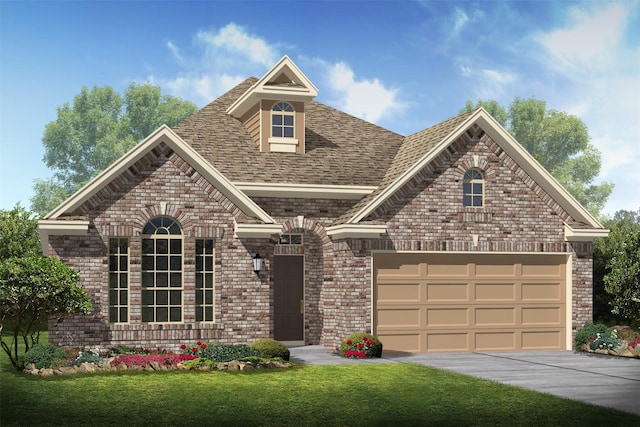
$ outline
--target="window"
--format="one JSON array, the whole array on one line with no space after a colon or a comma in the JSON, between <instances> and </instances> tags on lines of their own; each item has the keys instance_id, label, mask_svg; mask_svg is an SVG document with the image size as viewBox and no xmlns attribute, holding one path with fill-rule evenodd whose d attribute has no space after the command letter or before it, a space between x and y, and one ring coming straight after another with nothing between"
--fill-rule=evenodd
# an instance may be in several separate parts
<instances>
[{"instance_id":1,"label":"window","mask_svg":"<svg viewBox=\"0 0 640 427\"><path fill-rule=\"evenodd\" d=\"M182 300L183 286L182 279L183 263L182 248L183 238L180 226L171 217L156 217L147 223L143 229L142 244L142 322L182 322Z\"/></svg>"},{"instance_id":2,"label":"window","mask_svg":"<svg viewBox=\"0 0 640 427\"><path fill-rule=\"evenodd\" d=\"M129 300L128 296L129 280L129 240L126 238L109 238L109 322L116 323L128 322L128 312Z\"/></svg>"},{"instance_id":3,"label":"window","mask_svg":"<svg viewBox=\"0 0 640 427\"><path fill-rule=\"evenodd\" d=\"M271 137L294 138L294 115L295 113L293 107L289 104L285 102L277 102L272 109L272 128Z\"/></svg>"},{"instance_id":4,"label":"window","mask_svg":"<svg viewBox=\"0 0 640 427\"><path fill-rule=\"evenodd\" d=\"M463 183L463 206L468 207L483 207L484 189L484 178L481 172L476 169L470 169L465 173Z\"/></svg>"},{"instance_id":5,"label":"window","mask_svg":"<svg viewBox=\"0 0 640 427\"><path fill-rule=\"evenodd\" d=\"M283 234L279 236L278 244L281 245L302 245L303 243L303 235L301 234Z\"/></svg>"},{"instance_id":6,"label":"window","mask_svg":"<svg viewBox=\"0 0 640 427\"><path fill-rule=\"evenodd\" d=\"M210 239L204 240L196 240L195 260L196 286L196 321L214 321L214 240Z\"/></svg>"}]
</instances>

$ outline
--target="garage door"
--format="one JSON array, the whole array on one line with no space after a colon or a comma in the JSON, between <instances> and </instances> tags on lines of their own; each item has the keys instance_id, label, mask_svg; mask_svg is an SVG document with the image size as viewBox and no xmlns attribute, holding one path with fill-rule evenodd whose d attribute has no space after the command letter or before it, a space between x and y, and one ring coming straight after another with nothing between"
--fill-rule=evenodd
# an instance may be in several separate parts
<instances>
[{"instance_id":1,"label":"garage door","mask_svg":"<svg viewBox=\"0 0 640 427\"><path fill-rule=\"evenodd\" d=\"M566 255L492 254L418 254L374 253L374 332L381 340L385 350L413 352L488 351L550 349L566 349Z\"/></svg>"}]
</instances>

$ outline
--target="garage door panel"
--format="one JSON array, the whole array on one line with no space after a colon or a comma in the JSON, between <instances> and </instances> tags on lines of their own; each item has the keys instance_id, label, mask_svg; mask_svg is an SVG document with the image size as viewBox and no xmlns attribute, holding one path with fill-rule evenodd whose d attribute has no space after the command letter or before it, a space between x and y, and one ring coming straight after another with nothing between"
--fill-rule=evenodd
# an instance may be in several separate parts
<instances>
[{"instance_id":1,"label":"garage door panel","mask_svg":"<svg viewBox=\"0 0 640 427\"><path fill-rule=\"evenodd\" d=\"M451 333L447 332L445 333L428 333L426 336L426 342L428 351L433 352L467 351L469 347L469 333L465 332Z\"/></svg>"},{"instance_id":2,"label":"garage door panel","mask_svg":"<svg viewBox=\"0 0 640 427\"><path fill-rule=\"evenodd\" d=\"M374 330L387 350L419 352L466 351L495 351L527 349L562 349L566 340L566 255L502 254L406 254L386 253L374 255Z\"/></svg>"},{"instance_id":3,"label":"garage door panel","mask_svg":"<svg viewBox=\"0 0 640 427\"><path fill-rule=\"evenodd\" d=\"M475 309L475 326L481 327L484 326L516 326L516 308L512 307L484 307Z\"/></svg>"},{"instance_id":4,"label":"garage door panel","mask_svg":"<svg viewBox=\"0 0 640 427\"><path fill-rule=\"evenodd\" d=\"M475 351L501 351L516 350L516 331L488 331L486 332L475 332Z\"/></svg>"},{"instance_id":5,"label":"garage door panel","mask_svg":"<svg viewBox=\"0 0 640 427\"><path fill-rule=\"evenodd\" d=\"M458 307L456 308L434 308L436 309L428 308L427 311L427 320L426 327L446 327L469 326L470 322L470 309L466 307Z\"/></svg>"},{"instance_id":6,"label":"garage door panel","mask_svg":"<svg viewBox=\"0 0 640 427\"><path fill-rule=\"evenodd\" d=\"M558 282L553 283L522 283L521 287L522 291L522 295L521 297L523 301L556 301L560 302L562 299L562 290L563 286Z\"/></svg>"},{"instance_id":7,"label":"garage door panel","mask_svg":"<svg viewBox=\"0 0 640 427\"><path fill-rule=\"evenodd\" d=\"M469 292L470 287L468 283L427 283L427 302L437 303L438 302L468 302L470 297Z\"/></svg>"},{"instance_id":8,"label":"garage door panel","mask_svg":"<svg viewBox=\"0 0 640 427\"><path fill-rule=\"evenodd\" d=\"M564 329L562 330L532 331L522 331L522 349L525 350L554 349L563 349L563 343L565 339L564 333Z\"/></svg>"},{"instance_id":9,"label":"garage door panel","mask_svg":"<svg viewBox=\"0 0 640 427\"><path fill-rule=\"evenodd\" d=\"M400 302L417 303L421 301L421 285L418 283L394 283L396 284L388 283L384 283L377 286L377 297L379 302L385 303Z\"/></svg>"},{"instance_id":10,"label":"garage door panel","mask_svg":"<svg viewBox=\"0 0 640 427\"><path fill-rule=\"evenodd\" d=\"M564 312L563 307L523 307L521 310L521 322L523 326L534 325L550 325L561 326L564 318Z\"/></svg>"},{"instance_id":11,"label":"garage door panel","mask_svg":"<svg viewBox=\"0 0 640 427\"><path fill-rule=\"evenodd\" d=\"M475 301L515 301L516 297L516 284L512 282L508 283L477 283L475 286Z\"/></svg>"},{"instance_id":12,"label":"garage door panel","mask_svg":"<svg viewBox=\"0 0 640 427\"><path fill-rule=\"evenodd\" d=\"M379 328L392 327L410 327L419 328L421 324L420 313L421 311L419 307L414 308L383 309L378 311L378 322Z\"/></svg>"}]
</instances>

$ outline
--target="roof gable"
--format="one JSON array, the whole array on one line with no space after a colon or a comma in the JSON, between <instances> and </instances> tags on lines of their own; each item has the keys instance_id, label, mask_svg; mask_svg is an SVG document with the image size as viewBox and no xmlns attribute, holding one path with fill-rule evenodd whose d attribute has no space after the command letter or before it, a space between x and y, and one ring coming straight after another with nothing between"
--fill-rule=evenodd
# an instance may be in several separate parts
<instances>
[{"instance_id":1,"label":"roof gable","mask_svg":"<svg viewBox=\"0 0 640 427\"><path fill-rule=\"evenodd\" d=\"M407 137L387 172L379 188L366 197L338 220L335 224L358 224L365 220L373 211L379 207L464 133L475 124L491 137L500 147L509 156L548 194L577 222L584 223L589 228L603 229L602 225L545 169L482 107L471 112L460 115Z\"/></svg>"},{"instance_id":2,"label":"roof gable","mask_svg":"<svg viewBox=\"0 0 640 427\"><path fill-rule=\"evenodd\" d=\"M237 118L241 117L262 99L284 99L290 101L310 101L317 96L318 90L313 84L295 64L286 54L282 59L240 97L227 108L227 113Z\"/></svg>"},{"instance_id":3,"label":"roof gable","mask_svg":"<svg viewBox=\"0 0 640 427\"><path fill-rule=\"evenodd\" d=\"M175 132L165 125L163 125L87 184L48 214L45 218L49 222L74 211L87 201L94 195L160 144L164 143L186 161L231 201L246 215L267 224L274 224L275 222L268 214L247 196L233 185L227 178L208 162L190 146L183 141Z\"/></svg>"}]
</instances>

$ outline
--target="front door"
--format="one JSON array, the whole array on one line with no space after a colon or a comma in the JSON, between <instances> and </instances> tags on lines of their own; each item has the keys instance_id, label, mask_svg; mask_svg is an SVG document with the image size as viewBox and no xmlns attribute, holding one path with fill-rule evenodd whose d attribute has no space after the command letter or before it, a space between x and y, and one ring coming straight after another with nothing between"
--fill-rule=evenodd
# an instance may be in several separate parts
<instances>
[{"instance_id":1,"label":"front door","mask_svg":"<svg viewBox=\"0 0 640 427\"><path fill-rule=\"evenodd\" d=\"M304 341L304 256L280 256L276 255L274 258L274 339L281 341Z\"/></svg>"}]
</instances>

